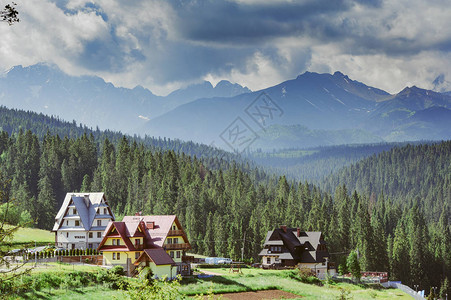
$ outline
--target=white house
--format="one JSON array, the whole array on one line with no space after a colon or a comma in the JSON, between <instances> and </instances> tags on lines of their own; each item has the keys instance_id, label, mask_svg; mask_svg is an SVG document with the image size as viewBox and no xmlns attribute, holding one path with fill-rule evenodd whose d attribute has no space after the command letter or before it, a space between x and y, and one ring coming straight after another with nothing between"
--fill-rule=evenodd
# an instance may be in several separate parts
<instances>
[{"instance_id":1,"label":"white house","mask_svg":"<svg viewBox=\"0 0 451 300\"><path fill-rule=\"evenodd\" d=\"M55 246L67 249L92 249L97 248L102 240L107 224L111 221L115 221L115 217L106 200L104 193L67 193L63 203L55 219L55 223L52 231L55 232Z\"/></svg>"}]
</instances>

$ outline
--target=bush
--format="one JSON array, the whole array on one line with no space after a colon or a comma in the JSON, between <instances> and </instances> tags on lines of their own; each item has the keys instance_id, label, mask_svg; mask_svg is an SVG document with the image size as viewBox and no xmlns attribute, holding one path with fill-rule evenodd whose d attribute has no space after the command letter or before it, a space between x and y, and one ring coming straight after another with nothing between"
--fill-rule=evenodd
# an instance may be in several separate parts
<instances>
[{"instance_id":1,"label":"bush","mask_svg":"<svg viewBox=\"0 0 451 300\"><path fill-rule=\"evenodd\" d=\"M108 272L112 272L110 273L120 276L124 276L125 274L124 268L121 266L115 266Z\"/></svg>"},{"instance_id":2,"label":"bush","mask_svg":"<svg viewBox=\"0 0 451 300\"><path fill-rule=\"evenodd\" d=\"M311 284L322 285L322 281L315 276L313 274L311 270L307 268L302 268L300 269L294 270L289 273L289 277L300 281L304 283Z\"/></svg>"}]
</instances>

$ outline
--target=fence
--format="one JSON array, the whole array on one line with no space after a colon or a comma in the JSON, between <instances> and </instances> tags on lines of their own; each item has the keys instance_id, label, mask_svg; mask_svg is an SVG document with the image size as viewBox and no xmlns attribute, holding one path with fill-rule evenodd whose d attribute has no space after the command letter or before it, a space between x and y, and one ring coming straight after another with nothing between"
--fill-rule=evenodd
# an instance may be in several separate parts
<instances>
[{"instance_id":1,"label":"fence","mask_svg":"<svg viewBox=\"0 0 451 300\"><path fill-rule=\"evenodd\" d=\"M390 282L383 283L381 284L385 287L390 287L399 289L405 292L411 296L415 299L420 300L424 300L425 298L420 295L408 286L401 284L401 283L389 281Z\"/></svg>"}]
</instances>

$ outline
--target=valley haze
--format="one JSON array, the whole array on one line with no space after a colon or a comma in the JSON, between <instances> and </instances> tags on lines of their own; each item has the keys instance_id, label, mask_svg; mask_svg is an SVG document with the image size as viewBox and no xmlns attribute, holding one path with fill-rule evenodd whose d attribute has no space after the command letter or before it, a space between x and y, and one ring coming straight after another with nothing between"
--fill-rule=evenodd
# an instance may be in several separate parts
<instances>
[{"instance_id":1,"label":"valley haze","mask_svg":"<svg viewBox=\"0 0 451 300\"><path fill-rule=\"evenodd\" d=\"M415 87L407 87L395 95L352 79L340 72L325 74L306 72L292 79L262 90L252 91L246 87L223 80L214 86L209 82L205 82L174 91L166 96L158 96L140 86L131 89L119 88L97 76L70 76L59 70L57 66L42 63L28 67L16 66L0 77L0 103L6 107L30 110L56 116L68 121L74 120L93 128L117 130L125 133L174 138L187 141L191 140L239 152L246 148L267 150L296 147L301 148L330 145L425 140L439 140L451 138L451 96L446 93L440 93ZM240 129L236 126L247 128L252 135L252 143L239 146L227 141L231 129ZM263 94L267 99L259 99ZM266 101L270 108L262 101Z\"/></svg>"}]
</instances>

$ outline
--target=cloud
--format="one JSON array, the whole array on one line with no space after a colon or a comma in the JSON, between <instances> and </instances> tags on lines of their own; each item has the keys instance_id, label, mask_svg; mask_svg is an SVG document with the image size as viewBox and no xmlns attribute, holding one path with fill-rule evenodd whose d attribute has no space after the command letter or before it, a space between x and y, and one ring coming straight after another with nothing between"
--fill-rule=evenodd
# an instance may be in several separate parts
<instances>
[{"instance_id":1,"label":"cloud","mask_svg":"<svg viewBox=\"0 0 451 300\"><path fill-rule=\"evenodd\" d=\"M82 0L23 0L18 2L21 22L11 27L0 23L0 69L7 69L17 64L28 65L40 62L56 63L65 72L78 75L84 74L97 75L120 86L133 87L137 85L145 86L157 94L166 94L176 88L205 79L216 81L225 79L245 85L254 90L290 79L305 71L331 72L339 70L355 79L391 92L399 91L409 82L425 88L432 87L432 81L441 74L451 79L451 21L449 17L451 9L444 0L421 1L417 0L384 1L380 0L306 0L302 1L280 0L151 0L147 1L103 0L93 2Z\"/></svg>"}]
</instances>

